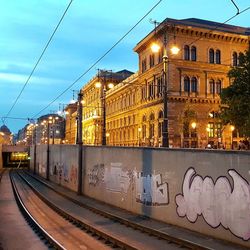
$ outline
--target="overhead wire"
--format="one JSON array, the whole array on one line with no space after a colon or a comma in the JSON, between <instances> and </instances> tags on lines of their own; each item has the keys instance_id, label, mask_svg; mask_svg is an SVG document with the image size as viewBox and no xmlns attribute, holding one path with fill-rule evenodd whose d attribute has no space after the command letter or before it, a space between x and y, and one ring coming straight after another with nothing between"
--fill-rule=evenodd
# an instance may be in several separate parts
<instances>
[{"instance_id":1,"label":"overhead wire","mask_svg":"<svg viewBox=\"0 0 250 250\"><path fill-rule=\"evenodd\" d=\"M137 23L133 26L114 44L101 56L83 73L71 84L60 94L56 97L47 105L41 110L32 117L36 117L49 107L58 99L64 94L74 85L84 76L93 68L107 55L125 38L128 34L144 20L162 1L163 0L160 0L140 19L137 22Z\"/></svg>"},{"instance_id":2,"label":"overhead wire","mask_svg":"<svg viewBox=\"0 0 250 250\"><path fill-rule=\"evenodd\" d=\"M220 23L216 26L214 27L216 28L210 29L208 33L210 33L217 30L218 28L225 24L233 19L237 16L241 14L250 9L250 6L246 8L238 13L237 13L231 17L227 19L227 20L222 23ZM189 46L193 44L201 39L201 37L200 37L196 39L189 44Z\"/></svg>"},{"instance_id":3,"label":"overhead wire","mask_svg":"<svg viewBox=\"0 0 250 250\"><path fill-rule=\"evenodd\" d=\"M56 32L65 16L73 1L74 0L71 0L67 6L64 12L56 26L53 31L53 32L50 37L43 50L36 63L28 77L22 88L20 92L16 98L13 104L6 115L3 121L4 124L5 122L5 120L8 119L9 116L11 112L14 108L23 92L25 88L29 82L32 76L41 60L44 54L52 40Z\"/></svg>"}]
</instances>

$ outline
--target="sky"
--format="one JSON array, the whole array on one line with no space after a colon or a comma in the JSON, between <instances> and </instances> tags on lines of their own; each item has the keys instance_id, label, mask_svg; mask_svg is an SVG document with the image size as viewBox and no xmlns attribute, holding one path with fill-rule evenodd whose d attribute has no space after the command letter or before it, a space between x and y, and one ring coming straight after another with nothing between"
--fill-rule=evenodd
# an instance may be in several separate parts
<instances>
[{"instance_id":1,"label":"sky","mask_svg":"<svg viewBox=\"0 0 250 250\"><path fill-rule=\"evenodd\" d=\"M138 71L138 56L133 50L137 43L153 30L154 26L149 20L156 20L160 22L167 18L183 19L188 18L199 18L222 23L237 13L231 0L136 0L73 0L64 18L42 58L13 109L10 113L8 118L3 121L2 117L6 116L20 93L33 69L44 48L70 1L66 0L0 0L0 119L0 126L4 124L8 126L12 133L16 133L29 122L27 118L35 118L45 114L57 112L62 105L69 103L72 99L74 90L78 90L92 78L97 72L97 68L115 71L126 69L134 72ZM149 11L149 10L159 2L157 6L120 43L86 74L83 74ZM234 18L227 24L250 27L250 9ZM241 11L250 6L250 0L233 0ZM42 112L41 111L67 88L70 89ZM69 88L83 73L82 78Z\"/></svg>"}]
</instances>

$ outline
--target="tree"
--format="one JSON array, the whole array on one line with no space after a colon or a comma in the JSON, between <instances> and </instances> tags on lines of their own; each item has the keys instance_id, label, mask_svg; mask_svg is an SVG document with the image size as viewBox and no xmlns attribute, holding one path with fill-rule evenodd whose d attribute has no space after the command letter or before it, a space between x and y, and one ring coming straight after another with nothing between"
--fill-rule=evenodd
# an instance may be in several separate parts
<instances>
[{"instance_id":1,"label":"tree","mask_svg":"<svg viewBox=\"0 0 250 250\"><path fill-rule=\"evenodd\" d=\"M242 134L246 137L250 137L250 49L243 54L242 52L239 56L239 66L234 67L228 72L228 76L231 80L232 84L226 88L222 89L221 95L221 119L224 124L231 124L235 126L241 134Z\"/></svg>"}]
</instances>

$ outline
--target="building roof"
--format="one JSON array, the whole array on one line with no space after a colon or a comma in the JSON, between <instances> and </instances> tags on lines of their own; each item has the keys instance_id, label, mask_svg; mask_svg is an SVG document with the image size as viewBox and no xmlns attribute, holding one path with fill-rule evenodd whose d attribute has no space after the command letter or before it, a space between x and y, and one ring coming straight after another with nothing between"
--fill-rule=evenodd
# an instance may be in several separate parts
<instances>
[{"instance_id":1,"label":"building roof","mask_svg":"<svg viewBox=\"0 0 250 250\"><path fill-rule=\"evenodd\" d=\"M6 134L11 134L11 132L7 126L6 125L2 125L0 128L0 132L2 132Z\"/></svg>"},{"instance_id":2,"label":"building roof","mask_svg":"<svg viewBox=\"0 0 250 250\"><path fill-rule=\"evenodd\" d=\"M221 23L205 20L196 18L178 19L166 18L165 20L158 25L156 29L159 31L164 29L166 25L170 24L175 26L177 28L181 27L182 28L197 28L204 29L211 32L220 32L227 33L235 35L250 36L250 27L245 27L237 26ZM155 33L155 29L154 29L145 37L140 41L137 44L134 48L134 52L135 50L137 52L139 48L153 37L154 37Z\"/></svg>"},{"instance_id":3,"label":"building roof","mask_svg":"<svg viewBox=\"0 0 250 250\"><path fill-rule=\"evenodd\" d=\"M238 26L231 25L212 21L195 18L179 19L181 20L168 18L163 22L167 22L175 24L180 24L184 25L191 26L208 29L214 30L231 33L245 35L249 35L250 33L250 26L249 28Z\"/></svg>"}]
</instances>

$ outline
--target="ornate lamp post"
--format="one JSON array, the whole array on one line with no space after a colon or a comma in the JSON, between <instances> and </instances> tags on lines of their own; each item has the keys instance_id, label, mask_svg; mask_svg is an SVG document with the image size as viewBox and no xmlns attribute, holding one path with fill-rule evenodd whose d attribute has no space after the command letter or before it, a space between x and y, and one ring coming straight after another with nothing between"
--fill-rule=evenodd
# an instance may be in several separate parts
<instances>
[{"instance_id":1,"label":"ornate lamp post","mask_svg":"<svg viewBox=\"0 0 250 250\"><path fill-rule=\"evenodd\" d=\"M112 71L102 70L98 70L98 80L95 85L96 88L101 88L101 99L102 117L102 145L106 145L106 136L107 138L106 129L106 93L107 89L110 89L114 87L114 85L112 82L108 82L107 80L107 76L110 75L112 76Z\"/></svg>"},{"instance_id":2,"label":"ornate lamp post","mask_svg":"<svg viewBox=\"0 0 250 250\"><path fill-rule=\"evenodd\" d=\"M165 27L164 31L163 48L163 58L162 56L163 64L163 81L164 85L163 90L163 118L162 137L162 147L169 147L169 137L168 126L169 128L168 119L168 86L167 77L169 72L168 71L168 66L169 62L167 52L167 42L168 44L167 35L167 31ZM151 46L151 50L155 53L159 52L161 47L161 46L154 42ZM172 54L176 55L179 51L179 47L174 46L170 49L172 53Z\"/></svg>"}]
</instances>

